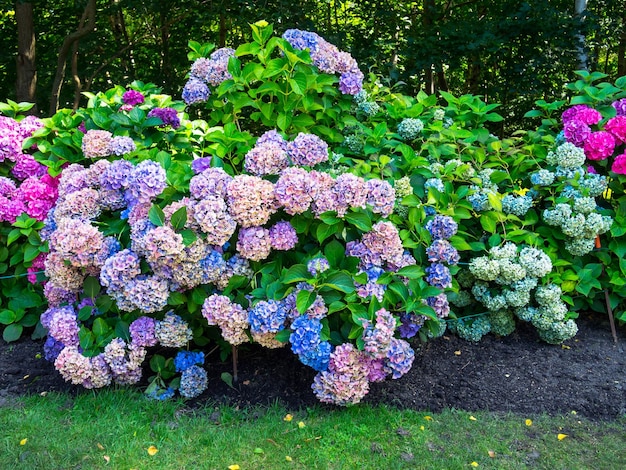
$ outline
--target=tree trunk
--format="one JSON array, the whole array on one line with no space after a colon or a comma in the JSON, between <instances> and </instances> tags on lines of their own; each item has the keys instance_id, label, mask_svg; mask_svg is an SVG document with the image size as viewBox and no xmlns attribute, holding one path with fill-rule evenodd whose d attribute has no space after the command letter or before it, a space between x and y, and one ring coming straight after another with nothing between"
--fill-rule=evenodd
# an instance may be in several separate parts
<instances>
[{"instance_id":1,"label":"tree trunk","mask_svg":"<svg viewBox=\"0 0 626 470\"><path fill-rule=\"evenodd\" d=\"M586 37L581 33L576 35L578 42L578 56L579 64L578 66L580 70L588 70L588 58L587 54L585 50L586 42ZM575 0L575 12L577 16L582 17L587 7L587 0Z\"/></svg>"},{"instance_id":2,"label":"tree trunk","mask_svg":"<svg viewBox=\"0 0 626 470\"><path fill-rule=\"evenodd\" d=\"M35 103L36 99L37 72L36 67L36 52L35 48L36 44L33 16L33 4L30 2L24 2L16 1L15 13L17 25L18 41L17 70L16 93L17 101ZM37 114L36 105L29 112L33 114Z\"/></svg>"},{"instance_id":3,"label":"tree trunk","mask_svg":"<svg viewBox=\"0 0 626 470\"><path fill-rule=\"evenodd\" d=\"M65 76L66 65L68 56L72 50L73 44L94 30L95 26L96 0L88 0L84 10L78 27L76 31L66 36L59 52L56 75L53 84L50 105L50 115L54 114L58 109L58 104L63 81Z\"/></svg>"},{"instance_id":4,"label":"tree trunk","mask_svg":"<svg viewBox=\"0 0 626 470\"><path fill-rule=\"evenodd\" d=\"M625 12L622 18L622 29L619 40L619 44L617 58L617 77L626 76L626 14Z\"/></svg>"}]
</instances>

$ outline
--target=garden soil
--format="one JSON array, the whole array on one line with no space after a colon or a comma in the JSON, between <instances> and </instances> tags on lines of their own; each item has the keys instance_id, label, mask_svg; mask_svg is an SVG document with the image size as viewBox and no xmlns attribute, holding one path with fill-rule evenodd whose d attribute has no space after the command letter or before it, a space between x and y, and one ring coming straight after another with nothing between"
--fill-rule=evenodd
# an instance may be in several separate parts
<instances>
[{"instance_id":1,"label":"garden soil","mask_svg":"<svg viewBox=\"0 0 626 470\"><path fill-rule=\"evenodd\" d=\"M415 362L410 372L400 379L373 384L363 402L433 412L448 408L472 411L512 412L526 415L546 413L553 415L575 412L590 419L611 420L626 415L626 328L618 328L618 343L614 342L607 316L592 315L578 318L579 333L562 345L550 345L540 341L533 327L521 323L512 334L506 337L485 336L479 343L472 343L449 334L421 345L417 342ZM188 402L189 406L228 404L240 407L281 403L292 411L319 403L310 388L315 372L299 363L294 355L286 349L270 350L250 346L239 351L238 380L230 386L221 374L233 372L232 363L219 361L218 353L209 354L205 365L209 372L209 387L201 396ZM29 394L42 394L53 391L62 391L73 395L90 392L64 382L52 365L41 358L42 342L24 339L8 344L0 340L0 406L9 405L14 397Z\"/></svg>"}]
</instances>

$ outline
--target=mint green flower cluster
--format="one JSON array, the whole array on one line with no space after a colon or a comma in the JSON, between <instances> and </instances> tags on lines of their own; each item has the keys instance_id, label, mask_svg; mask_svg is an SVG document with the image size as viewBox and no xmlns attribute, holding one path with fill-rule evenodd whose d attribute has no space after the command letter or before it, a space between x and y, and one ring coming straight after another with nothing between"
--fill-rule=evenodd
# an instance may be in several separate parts
<instances>
[{"instance_id":1,"label":"mint green flower cluster","mask_svg":"<svg viewBox=\"0 0 626 470\"><path fill-rule=\"evenodd\" d=\"M578 256L582 256L592 251L595 245L595 240L597 236L608 231L613 223L613 219L611 217L599 214L596 210L595 200L590 197L575 197L566 203L555 204L554 208L544 210L543 215L544 221L549 225L555 226L560 228L564 235L568 237L564 245L566 250L573 255Z\"/></svg>"},{"instance_id":2,"label":"mint green flower cluster","mask_svg":"<svg viewBox=\"0 0 626 470\"><path fill-rule=\"evenodd\" d=\"M560 298L561 289L552 284L548 287L538 287L539 281L552 271L552 261L542 250L533 247L525 246L520 249L512 242L490 248L488 255L475 258L470 262L468 271L464 271L456 277L462 289L450 299L452 304L459 307L465 307L476 301L488 310L487 315L473 320L463 320L452 325L460 336L473 341L478 341L481 336L489 332L502 336L510 334L515 328L515 317L525 321L530 321L549 338L568 337L566 333L571 331L571 324L566 325L568 329L553 324L565 319L569 312ZM539 308L543 308L546 314L538 315ZM533 298L540 307L533 307Z\"/></svg>"},{"instance_id":3,"label":"mint green flower cluster","mask_svg":"<svg viewBox=\"0 0 626 470\"><path fill-rule=\"evenodd\" d=\"M562 292L560 287L554 284L537 287L535 294L535 299L538 305L537 307L527 306L520 308L515 311L517 317L525 321L531 322L537 329L541 339L551 344L559 344L575 335L578 330L576 323L572 319L568 319L568 307L561 299Z\"/></svg>"}]
</instances>

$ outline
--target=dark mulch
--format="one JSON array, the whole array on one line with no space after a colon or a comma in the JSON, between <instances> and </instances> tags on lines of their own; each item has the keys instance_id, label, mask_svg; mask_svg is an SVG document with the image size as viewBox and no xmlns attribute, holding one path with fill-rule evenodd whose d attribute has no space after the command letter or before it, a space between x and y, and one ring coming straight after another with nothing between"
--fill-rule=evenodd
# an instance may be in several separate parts
<instances>
[{"instance_id":1,"label":"dark mulch","mask_svg":"<svg viewBox=\"0 0 626 470\"><path fill-rule=\"evenodd\" d=\"M526 324L520 324L512 335L500 338L488 335L475 345L450 334L419 347L412 370L401 379L372 385L365 402L374 404L383 403L398 407L435 412L447 408L528 414L559 414L573 412L594 419L613 419L626 415L626 333L624 327L618 329L618 344L614 343L607 317L593 315L579 318L579 334L560 347L540 342L534 329ZM215 354L209 357L206 365L210 376L210 388L200 397L191 401L190 406L208 402L245 406L281 402L291 409L298 409L318 403L310 388L315 372L299 363L287 349L273 350L250 348L240 351L238 380L231 389L220 377L223 372L232 372L232 364L219 362ZM52 391L63 391L71 394L84 393L81 389L65 383L53 367L41 357L42 342L26 340L8 344L0 340L0 405L15 396Z\"/></svg>"}]
</instances>

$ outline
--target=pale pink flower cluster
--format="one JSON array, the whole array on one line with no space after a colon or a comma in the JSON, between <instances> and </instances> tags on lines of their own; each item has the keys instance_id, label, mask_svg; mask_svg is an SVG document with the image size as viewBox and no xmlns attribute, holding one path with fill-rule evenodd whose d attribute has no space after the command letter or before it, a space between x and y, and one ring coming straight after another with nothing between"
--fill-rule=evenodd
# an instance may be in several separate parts
<instances>
[{"instance_id":1,"label":"pale pink flower cluster","mask_svg":"<svg viewBox=\"0 0 626 470\"><path fill-rule=\"evenodd\" d=\"M111 132L104 130L89 130L84 134L81 145L83 154L87 158L102 158L111 155L110 145L113 136L112 136Z\"/></svg>"},{"instance_id":2,"label":"pale pink flower cluster","mask_svg":"<svg viewBox=\"0 0 626 470\"><path fill-rule=\"evenodd\" d=\"M265 143L257 144L246 154L245 159L244 169L249 173L256 176L273 175L279 174L283 170L288 167L289 163L287 152L278 144L272 141L266 141Z\"/></svg>"},{"instance_id":3,"label":"pale pink flower cluster","mask_svg":"<svg viewBox=\"0 0 626 470\"><path fill-rule=\"evenodd\" d=\"M287 153L291 161L294 165L307 166L311 167L323 162L328 161L328 146L326 142L314 134L299 133L293 141L287 143Z\"/></svg>"},{"instance_id":4,"label":"pale pink flower cluster","mask_svg":"<svg viewBox=\"0 0 626 470\"><path fill-rule=\"evenodd\" d=\"M393 211L396 198L396 192L392 185L386 181L377 179L370 179L365 182L367 193L367 204L371 207L373 212L381 214L384 217L388 217Z\"/></svg>"},{"instance_id":5,"label":"pale pink flower cluster","mask_svg":"<svg viewBox=\"0 0 626 470\"><path fill-rule=\"evenodd\" d=\"M237 226L235 221L229 212L225 200L218 196L207 195L202 199L192 203L193 219L198 226L207 236L207 243L214 245L221 246L229 240L235 231Z\"/></svg>"},{"instance_id":6,"label":"pale pink flower cluster","mask_svg":"<svg viewBox=\"0 0 626 470\"><path fill-rule=\"evenodd\" d=\"M237 175L228 185L228 192L227 199L229 212L235 221L244 228L263 225L268 221L270 217L276 210L276 206L274 194L274 185L270 182L255 176L245 175Z\"/></svg>"},{"instance_id":7,"label":"pale pink flower cluster","mask_svg":"<svg viewBox=\"0 0 626 470\"><path fill-rule=\"evenodd\" d=\"M373 325L366 321L363 324L364 330L362 336L364 343L364 351L370 356L375 359L381 359L385 358L390 348L393 337L396 327L396 318L384 308L376 312L375 324Z\"/></svg>"},{"instance_id":8,"label":"pale pink flower cluster","mask_svg":"<svg viewBox=\"0 0 626 470\"><path fill-rule=\"evenodd\" d=\"M366 208L368 192L365 184L365 180L350 173L345 173L338 176L332 189L336 201L336 205L335 209L340 217L344 216L349 208Z\"/></svg>"},{"instance_id":9,"label":"pale pink flower cluster","mask_svg":"<svg viewBox=\"0 0 626 470\"><path fill-rule=\"evenodd\" d=\"M379 222L373 226L371 231L363 235L362 242L366 250L364 254L364 262L367 264L373 264L379 266L383 266L385 262L391 264L400 264L402 261L404 250L397 228L390 222Z\"/></svg>"},{"instance_id":10,"label":"pale pink flower cluster","mask_svg":"<svg viewBox=\"0 0 626 470\"><path fill-rule=\"evenodd\" d=\"M238 304L231 301L229 297L222 295L214 294L205 299L202 309L202 314L210 325L217 325L221 330L223 338L229 343L233 345L238 345L249 341L246 331L249 326L248 317L248 313Z\"/></svg>"},{"instance_id":11,"label":"pale pink flower cluster","mask_svg":"<svg viewBox=\"0 0 626 470\"><path fill-rule=\"evenodd\" d=\"M156 322L155 329L155 334L160 345L164 347L179 348L186 346L188 342L192 340L193 336L191 329L185 321L179 316L170 311L165 316L163 320Z\"/></svg>"},{"instance_id":12,"label":"pale pink flower cluster","mask_svg":"<svg viewBox=\"0 0 626 470\"><path fill-rule=\"evenodd\" d=\"M87 267L94 266L103 244L104 237L100 231L92 225L79 219L63 219L58 222L57 230L51 234L49 242L51 251L58 253L64 260L69 262L72 266L79 267Z\"/></svg>"},{"instance_id":13,"label":"pale pink flower cluster","mask_svg":"<svg viewBox=\"0 0 626 470\"><path fill-rule=\"evenodd\" d=\"M351 343L345 343L335 348L331 355L328 371L319 372L315 377L312 388L316 396L321 402L342 405L358 404L369 391L369 383L368 379L369 369L362 353L357 350Z\"/></svg>"}]
</instances>

